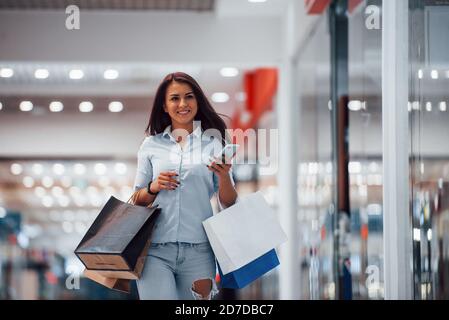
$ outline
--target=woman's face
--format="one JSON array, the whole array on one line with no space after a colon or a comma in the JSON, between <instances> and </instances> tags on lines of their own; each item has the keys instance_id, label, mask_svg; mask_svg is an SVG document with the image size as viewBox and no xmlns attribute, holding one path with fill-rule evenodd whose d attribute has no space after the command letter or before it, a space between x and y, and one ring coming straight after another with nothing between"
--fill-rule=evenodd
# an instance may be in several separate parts
<instances>
[{"instance_id":1,"label":"woman's face","mask_svg":"<svg viewBox=\"0 0 449 320\"><path fill-rule=\"evenodd\" d=\"M164 109L169 115L172 121L172 124L177 127L184 127L193 123L194 118L198 111L198 106L197 101L191 86L185 83L173 81L168 86L166 92L165 102Z\"/></svg>"}]
</instances>

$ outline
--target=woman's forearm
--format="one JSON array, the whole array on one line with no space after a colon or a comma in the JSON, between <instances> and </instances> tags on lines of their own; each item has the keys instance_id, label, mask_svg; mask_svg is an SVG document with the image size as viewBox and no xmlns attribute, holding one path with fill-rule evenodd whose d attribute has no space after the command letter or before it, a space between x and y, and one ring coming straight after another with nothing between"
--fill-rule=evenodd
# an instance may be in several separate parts
<instances>
[{"instance_id":1,"label":"woman's forearm","mask_svg":"<svg viewBox=\"0 0 449 320\"><path fill-rule=\"evenodd\" d=\"M237 197L237 193L233 185L229 176L225 176L225 177L219 179L219 199L222 205L226 208L232 206L236 201Z\"/></svg>"}]
</instances>

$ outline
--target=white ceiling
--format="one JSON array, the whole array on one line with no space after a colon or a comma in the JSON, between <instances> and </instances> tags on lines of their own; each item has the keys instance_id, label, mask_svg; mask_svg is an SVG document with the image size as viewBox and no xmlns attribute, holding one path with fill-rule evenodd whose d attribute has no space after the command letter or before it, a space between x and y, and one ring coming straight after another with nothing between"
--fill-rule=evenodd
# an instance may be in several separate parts
<instances>
[{"instance_id":1,"label":"white ceiling","mask_svg":"<svg viewBox=\"0 0 449 320\"><path fill-rule=\"evenodd\" d=\"M70 5L76 5L82 10L157 10L190 11L209 11L214 10L215 0L120 0L116 1L92 0L28 0L24 1L10 0L0 0L0 9L29 10L53 10L64 9Z\"/></svg>"}]
</instances>

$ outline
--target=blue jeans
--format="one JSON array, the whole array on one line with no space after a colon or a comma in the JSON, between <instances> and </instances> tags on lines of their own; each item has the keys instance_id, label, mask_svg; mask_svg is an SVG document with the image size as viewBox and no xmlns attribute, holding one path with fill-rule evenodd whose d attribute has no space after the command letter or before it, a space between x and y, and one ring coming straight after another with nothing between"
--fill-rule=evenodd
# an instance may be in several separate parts
<instances>
[{"instance_id":1,"label":"blue jeans","mask_svg":"<svg viewBox=\"0 0 449 320\"><path fill-rule=\"evenodd\" d=\"M166 243L155 243L151 244L140 279L136 281L140 299L150 300L174 300L178 299L187 300L197 299L202 296L196 295L192 290L192 285L196 280L205 279L211 279L213 286L210 297L217 293L215 282L216 267L214 254L209 243L201 243L197 244L191 243L170 242Z\"/></svg>"}]
</instances>

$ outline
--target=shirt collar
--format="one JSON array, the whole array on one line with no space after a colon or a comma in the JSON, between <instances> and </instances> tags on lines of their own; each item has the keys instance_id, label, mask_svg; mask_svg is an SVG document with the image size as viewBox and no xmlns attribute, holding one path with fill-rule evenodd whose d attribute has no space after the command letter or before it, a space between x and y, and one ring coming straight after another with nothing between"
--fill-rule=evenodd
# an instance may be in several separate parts
<instances>
[{"instance_id":1,"label":"shirt collar","mask_svg":"<svg viewBox=\"0 0 449 320\"><path fill-rule=\"evenodd\" d=\"M200 138L202 133L202 129L201 125L197 125L194 129L191 135L192 135L197 138ZM171 134L171 125L168 125L163 132L163 137L169 136L167 137L173 138Z\"/></svg>"}]
</instances>

